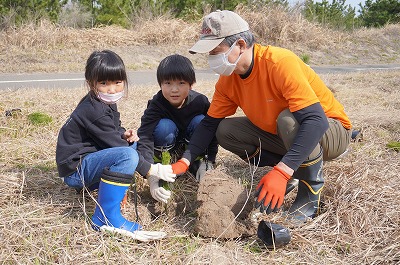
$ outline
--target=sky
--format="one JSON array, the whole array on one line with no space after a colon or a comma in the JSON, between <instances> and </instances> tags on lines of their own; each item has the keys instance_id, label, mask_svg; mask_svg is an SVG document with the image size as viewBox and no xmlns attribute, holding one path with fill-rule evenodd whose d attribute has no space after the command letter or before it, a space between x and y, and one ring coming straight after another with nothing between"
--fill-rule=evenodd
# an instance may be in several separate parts
<instances>
[{"instance_id":1,"label":"sky","mask_svg":"<svg viewBox=\"0 0 400 265\"><path fill-rule=\"evenodd\" d=\"M364 2L366 1L356 0L346 0L346 2L344 3L349 4L353 7L359 7L359 3L362 3L364 6Z\"/></svg>"},{"instance_id":2,"label":"sky","mask_svg":"<svg viewBox=\"0 0 400 265\"><path fill-rule=\"evenodd\" d=\"M359 3L362 3L364 6L364 2L366 1L362 0L346 0L345 3L347 5L351 5L351 6L356 8L357 11L359 8ZM330 0L329 2L331 2Z\"/></svg>"}]
</instances>

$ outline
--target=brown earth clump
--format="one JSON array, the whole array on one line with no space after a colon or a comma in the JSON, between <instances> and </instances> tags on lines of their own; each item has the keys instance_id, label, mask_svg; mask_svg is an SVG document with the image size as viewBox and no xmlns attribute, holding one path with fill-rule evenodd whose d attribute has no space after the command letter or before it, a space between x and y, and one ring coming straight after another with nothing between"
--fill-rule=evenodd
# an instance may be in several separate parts
<instances>
[{"instance_id":1,"label":"brown earth clump","mask_svg":"<svg viewBox=\"0 0 400 265\"><path fill-rule=\"evenodd\" d=\"M194 228L195 232L202 236L207 237L228 239L254 235L255 229L250 220L250 213L252 209L252 201L243 185L240 184L237 179L217 169L207 172L199 184L197 199L199 206L197 210L197 219Z\"/></svg>"}]
</instances>

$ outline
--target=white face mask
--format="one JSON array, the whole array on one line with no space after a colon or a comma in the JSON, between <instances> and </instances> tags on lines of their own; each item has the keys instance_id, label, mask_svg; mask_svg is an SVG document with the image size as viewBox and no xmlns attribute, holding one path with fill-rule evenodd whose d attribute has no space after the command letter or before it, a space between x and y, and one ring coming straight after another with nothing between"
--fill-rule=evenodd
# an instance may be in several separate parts
<instances>
[{"instance_id":1,"label":"white face mask","mask_svg":"<svg viewBox=\"0 0 400 265\"><path fill-rule=\"evenodd\" d=\"M123 96L124 95L124 91L123 91L112 94L99 92L98 93L98 98L103 102L107 104L113 104L120 100Z\"/></svg>"},{"instance_id":2,"label":"white face mask","mask_svg":"<svg viewBox=\"0 0 400 265\"><path fill-rule=\"evenodd\" d=\"M235 41L228 51L225 53L218 54L214 55L209 55L208 58L208 62L211 69L218 74L228 76L232 74L236 67L237 63L241 57L242 54L240 54L236 61L234 63L230 63L228 59L228 57L231 52L235 46L237 41Z\"/></svg>"}]
</instances>

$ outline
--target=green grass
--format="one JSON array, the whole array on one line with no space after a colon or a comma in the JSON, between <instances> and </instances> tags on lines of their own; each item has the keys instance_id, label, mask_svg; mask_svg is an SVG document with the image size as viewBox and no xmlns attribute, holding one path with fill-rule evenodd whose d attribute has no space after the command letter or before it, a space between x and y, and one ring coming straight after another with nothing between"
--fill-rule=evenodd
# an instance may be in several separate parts
<instances>
[{"instance_id":1,"label":"green grass","mask_svg":"<svg viewBox=\"0 0 400 265\"><path fill-rule=\"evenodd\" d=\"M305 63L308 64L310 61L310 57L311 59L310 55L306 54L301 54L303 55L300 55L301 60Z\"/></svg>"},{"instance_id":2,"label":"green grass","mask_svg":"<svg viewBox=\"0 0 400 265\"><path fill-rule=\"evenodd\" d=\"M400 142L394 141L390 141L387 145L388 148L393 150L397 152L399 152L400 150Z\"/></svg>"},{"instance_id":3,"label":"green grass","mask_svg":"<svg viewBox=\"0 0 400 265\"><path fill-rule=\"evenodd\" d=\"M52 117L47 114L39 112L34 112L28 115L28 120L34 125L46 125L51 123L52 121Z\"/></svg>"}]
</instances>

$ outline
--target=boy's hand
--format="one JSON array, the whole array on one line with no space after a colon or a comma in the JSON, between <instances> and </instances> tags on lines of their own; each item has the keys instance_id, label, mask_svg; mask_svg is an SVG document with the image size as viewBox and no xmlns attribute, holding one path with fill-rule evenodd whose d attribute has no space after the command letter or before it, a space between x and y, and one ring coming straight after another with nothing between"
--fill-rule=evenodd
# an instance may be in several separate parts
<instances>
[{"instance_id":1,"label":"boy's hand","mask_svg":"<svg viewBox=\"0 0 400 265\"><path fill-rule=\"evenodd\" d=\"M159 163L155 164L152 164L148 173L148 175L157 177L159 179L166 180L164 181L170 182L174 182L176 177L176 174L174 173L173 172L171 165L163 165Z\"/></svg>"},{"instance_id":2,"label":"boy's hand","mask_svg":"<svg viewBox=\"0 0 400 265\"><path fill-rule=\"evenodd\" d=\"M159 186L159 181L160 181L156 176L150 175L147 178L149 186L150 186L150 192L153 198L158 201L161 202L167 203L169 199L171 196L171 191L169 191Z\"/></svg>"},{"instance_id":3,"label":"boy's hand","mask_svg":"<svg viewBox=\"0 0 400 265\"><path fill-rule=\"evenodd\" d=\"M190 163L187 159L183 158L182 158L175 163L170 166L172 166L172 170L174 174L179 175L183 174L184 173L188 170Z\"/></svg>"},{"instance_id":4,"label":"boy's hand","mask_svg":"<svg viewBox=\"0 0 400 265\"><path fill-rule=\"evenodd\" d=\"M140 139L139 138L136 131L132 129L129 129L125 131L123 135L123 140L124 138L127 142L131 143L136 142Z\"/></svg>"}]
</instances>

